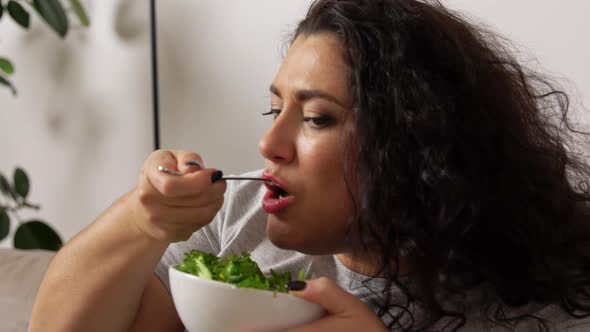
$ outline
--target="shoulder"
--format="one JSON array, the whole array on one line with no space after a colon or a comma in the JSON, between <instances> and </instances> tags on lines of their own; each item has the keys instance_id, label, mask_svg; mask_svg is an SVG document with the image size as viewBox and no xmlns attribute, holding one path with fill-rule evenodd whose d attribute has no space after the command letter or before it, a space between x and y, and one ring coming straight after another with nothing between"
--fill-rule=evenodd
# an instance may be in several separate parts
<instances>
[{"instance_id":1,"label":"shoulder","mask_svg":"<svg viewBox=\"0 0 590 332\"><path fill-rule=\"evenodd\" d=\"M250 210L260 208L263 196L266 191L262 181L250 180L227 180L227 188L225 197L224 210L228 210L231 209L241 211ZM256 171L248 172L236 176L240 177L261 177L263 170L257 170Z\"/></svg>"},{"instance_id":2,"label":"shoulder","mask_svg":"<svg viewBox=\"0 0 590 332\"><path fill-rule=\"evenodd\" d=\"M265 223L267 216L262 207L262 202L266 189L262 181L248 180L228 180L227 187L223 206L216 221L219 232L222 238L222 242L227 242L241 232L241 229L251 227L253 222L257 224ZM238 177L260 177L262 174L262 170L258 170L241 174Z\"/></svg>"},{"instance_id":3,"label":"shoulder","mask_svg":"<svg viewBox=\"0 0 590 332\"><path fill-rule=\"evenodd\" d=\"M553 304L543 307L529 315L543 320L549 332L579 332L590 331L590 318L582 318L578 319L573 317L563 310L559 305ZM495 323L485 318L480 311L477 315L468 315L466 325L459 331L488 331L495 332L520 331L531 332L540 330L540 321L536 319L524 319L515 324L508 323L504 326ZM516 310L513 312L509 310L505 314L506 317L512 317L523 316L524 311Z\"/></svg>"},{"instance_id":4,"label":"shoulder","mask_svg":"<svg viewBox=\"0 0 590 332\"><path fill-rule=\"evenodd\" d=\"M220 246L220 251L218 255L222 256L229 253L236 253L246 251L250 252L266 238L265 228L268 215L262 208L262 202L266 189L262 181L250 180L228 180L224 204L216 219L212 225L218 235ZM238 177L260 177L262 174L262 169L241 174Z\"/></svg>"},{"instance_id":5,"label":"shoulder","mask_svg":"<svg viewBox=\"0 0 590 332\"><path fill-rule=\"evenodd\" d=\"M234 252L249 251L265 239L264 224L267 218L261 207L261 203L264 192L264 186L258 181L244 180L246 181L228 181L223 206L211 223L197 231L187 240L170 244L155 270L158 276L168 287L168 266L181 262L186 252L195 249L211 253L220 256ZM259 170L239 175L246 177L259 177L263 172Z\"/></svg>"},{"instance_id":6,"label":"shoulder","mask_svg":"<svg viewBox=\"0 0 590 332\"><path fill-rule=\"evenodd\" d=\"M556 305L551 305L544 310L540 316L550 322L551 322L554 328L553 331L558 332L579 332L590 331L590 317L578 318L573 317L563 310L560 306Z\"/></svg>"}]
</instances>

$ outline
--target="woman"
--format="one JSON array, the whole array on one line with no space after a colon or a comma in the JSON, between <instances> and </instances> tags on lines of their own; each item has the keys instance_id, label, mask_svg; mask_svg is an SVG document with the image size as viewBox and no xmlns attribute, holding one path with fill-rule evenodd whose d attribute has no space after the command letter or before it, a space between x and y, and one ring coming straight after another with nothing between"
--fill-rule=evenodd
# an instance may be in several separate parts
<instances>
[{"instance_id":1,"label":"woman","mask_svg":"<svg viewBox=\"0 0 590 332\"><path fill-rule=\"evenodd\" d=\"M183 329L167 289L166 267L179 261L184 251L199 249L221 254L248 250L264 269L291 270L301 267L320 279L288 284L293 293L328 309L328 316L294 331L359 331L412 330L487 331L588 330L590 307L590 259L589 166L574 154L577 134L567 123L567 97L540 78L523 70L495 36L470 24L441 5L407 0L318 0L299 25L283 63L271 85L273 125L258 144L267 163L263 175L280 183L284 192L266 190L255 182L225 184L215 169L197 167L190 161L204 162L198 154L185 151L155 151L145 161L137 186L71 241L55 257L40 288L31 323L31 331L120 331L174 331ZM185 175L176 177L158 171L159 165L180 171Z\"/></svg>"}]
</instances>

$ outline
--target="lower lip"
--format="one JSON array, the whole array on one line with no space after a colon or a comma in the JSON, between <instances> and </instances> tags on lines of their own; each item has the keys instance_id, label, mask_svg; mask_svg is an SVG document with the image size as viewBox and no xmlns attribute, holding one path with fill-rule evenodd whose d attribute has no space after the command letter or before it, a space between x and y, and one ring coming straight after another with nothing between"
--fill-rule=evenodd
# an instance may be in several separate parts
<instances>
[{"instance_id":1,"label":"lower lip","mask_svg":"<svg viewBox=\"0 0 590 332\"><path fill-rule=\"evenodd\" d=\"M277 213L283 210L289 206L294 200L294 196L281 197L277 197L273 192L269 190L265 195L263 199L262 206L265 211L270 214Z\"/></svg>"}]
</instances>

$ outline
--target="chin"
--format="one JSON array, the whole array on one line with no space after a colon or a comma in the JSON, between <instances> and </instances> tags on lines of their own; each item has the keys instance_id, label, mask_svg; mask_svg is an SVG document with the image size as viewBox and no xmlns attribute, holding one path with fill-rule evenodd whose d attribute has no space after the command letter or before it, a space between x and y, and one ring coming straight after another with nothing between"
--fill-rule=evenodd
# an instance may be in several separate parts
<instances>
[{"instance_id":1,"label":"chin","mask_svg":"<svg viewBox=\"0 0 590 332\"><path fill-rule=\"evenodd\" d=\"M305 239L301 239L293 234L285 233L277 233L267 228L267 235L269 240L277 247L284 250L290 250L299 252L308 255L329 255L338 253L339 249L328 247L326 245L328 241Z\"/></svg>"},{"instance_id":2,"label":"chin","mask_svg":"<svg viewBox=\"0 0 590 332\"><path fill-rule=\"evenodd\" d=\"M297 251L304 254L311 255L329 255L338 253L343 251L343 245L336 245L336 240L323 237L325 238L318 238L312 237L300 232L300 227L294 226L292 224L282 221L274 215L269 215L266 227L267 238L277 247L284 250L290 250Z\"/></svg>"},{"instance_id":3,"label":"chin","mask_svg":"<svg viewBox=\"0 0 590 332\"><path fill-rule=\"evenodd\" d=\"M300 251L300 245L298 245L299 241L298 241L293 229L288 225L280 221L274 216L270 215L266 227L266 231L268 239L277 247L286 250L293 250Z\"/></svg>"},{"instance_id":4,"label":"chin","mask_svg":"<svg viewBox=\"0 0 590 332\"><path fill-rule=\"evenodd\" d=\"M326 248L319 248L316 246L311 245L307 243L300 243L296 242L291 239L279 238L271 237L269 234L269 240L277 247L284 250L290 250L299 252L303 254L310 255L329 255L337 252L330 250L326 250Z\"/></svg>"}]
</instances>

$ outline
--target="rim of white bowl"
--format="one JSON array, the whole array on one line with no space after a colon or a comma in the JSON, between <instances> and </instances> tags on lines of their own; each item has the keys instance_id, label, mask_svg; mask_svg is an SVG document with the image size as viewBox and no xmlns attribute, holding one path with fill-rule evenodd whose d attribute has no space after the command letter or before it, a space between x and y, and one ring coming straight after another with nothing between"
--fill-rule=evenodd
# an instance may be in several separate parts
<instances>
[{"instance_id":1,"label":"rim of white bowl","mask_svg":"<svg viewBox=\"0 0 590 332\"><path fill-rule=\"evenodd\" d=\"M272 294L274 296L286 296L300 299L299 298L291 294L276 291L244 287L238 287L232 284L220 281L203 278L197 276L177 269L174 265L169 265L169 275L172 270L182 276L185 277L200 281L201 282L208 283L216 287L226 288L239 290L250 291L256 291L268 293Z\"/></svg>"}]
</instances>

